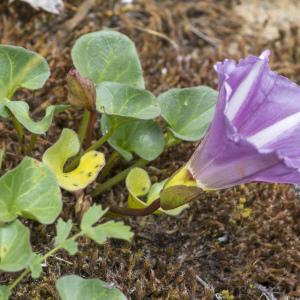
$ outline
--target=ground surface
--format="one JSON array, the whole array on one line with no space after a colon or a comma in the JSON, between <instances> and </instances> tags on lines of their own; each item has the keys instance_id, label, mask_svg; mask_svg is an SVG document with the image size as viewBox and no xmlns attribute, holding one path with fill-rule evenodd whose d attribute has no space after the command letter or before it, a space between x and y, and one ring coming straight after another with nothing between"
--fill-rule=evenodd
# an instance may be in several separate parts
<instances>
[{"instance_id":1,"label":"ground surface","mask_svg":"<svg viewBox=\"0 0 300 300\"><path fill-rule=\"evenodd\" d=\"M217 299L230 299L230 294L237 299L300 299L300 201L296 198L292 187L285 185L252 184L216 193L209 193L205 200L194 202L192 207L177 218L159 216L127 220L136 234L132 244L118 241L110 241L102 248L87 240L82 240L79 254L73 257L61 253L48 259L43 276L37 281L26 278L11 299L58 299L54 286L56 280L60 275L74 273L87 278L95 277L115 284L131 299L214 299L216 293L224 293ZM216 77L212 68L213 64L224 57L239 58L250 53L258 55L262 49L269 48L273 51L271 59L272 66L281 73L300 83L300 43L299 24L294 23L297 18L293 13L298 6L297 1L201 1L137 1L130 5L116 1L66 1L65 12L59 16L34 11L28 5L16 2L10 6L6 0L2 0L0 6L0 43L20 45L35 50L46 57L51 67L52 74L44 89L33 93L21 92L18 97L27 96L35 116L39 116L47 105L66 102L65 76L71 66L70 49L76 38L85 33L107 27L114 28L129 35L136 43L143 64L147 87L156 94L172 87L184 87L202 84L216 85ZM153 163L150 171L154 180L167 176L187 160L195 145L183 144L174 148ZM43 152L58 136L63 127L76 128L79 115L72 111L57 118L47 135L40 138L33 156L39 158ZM22 159L17 154L18 148L16 135L10 123L0 121L0 146L6 146L7 152L6 169L14 166ZM29 223L33 231L32 242L36 251L45 252L53 245L54 227ZM105 205L111 203L124 205L127 193L121 185L93 201ZM74 198L65 193L63 218L74 218ZM14 279L4 274L0 274L0 283ZM86 4L79 8L81 2Z\"/></svg>"}]
</instances>

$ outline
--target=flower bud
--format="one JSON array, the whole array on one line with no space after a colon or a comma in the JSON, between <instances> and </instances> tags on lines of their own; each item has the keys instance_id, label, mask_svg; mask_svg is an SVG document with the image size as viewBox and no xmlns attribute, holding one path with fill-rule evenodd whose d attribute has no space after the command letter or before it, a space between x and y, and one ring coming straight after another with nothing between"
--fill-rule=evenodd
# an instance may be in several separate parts
<instances>
[{"instance_id":1,"label":"flower bud","mask_svg":"<svg viewBox=\"0 0 300 300\"><path fill-rule=\"evenodd\" d=\"M96 90L93 82L87 78L82 77L76 69L71 69L67 76L68 98L69 103L75 107L84 108L90 111L94 111L96 107Z\"/></svg>"}]
</instances>

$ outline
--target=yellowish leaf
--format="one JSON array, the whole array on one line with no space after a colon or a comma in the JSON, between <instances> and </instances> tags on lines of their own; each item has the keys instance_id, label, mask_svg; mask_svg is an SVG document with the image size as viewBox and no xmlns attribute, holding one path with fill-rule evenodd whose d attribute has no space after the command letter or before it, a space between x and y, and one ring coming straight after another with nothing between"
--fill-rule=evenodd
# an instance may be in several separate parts
<instances>
[{"instance_id":1,"label":"yellowish leaf","mask_svg":"<svg viewBox=\"0 0 300 300\"><path fill-rule=\"evenodd\" d=\"M64 190L73 191L83 189L93 182L105 164L105 158L103 153L95 151L88 152L82 156L78 167L70 172L64 172L64 166L68 159L79 153L80 145L77 134L72 129L64 129L58 141L45 152L43 156L43 162L53 171L57 178L59 184Z\"/></svg>"}]
</instances>

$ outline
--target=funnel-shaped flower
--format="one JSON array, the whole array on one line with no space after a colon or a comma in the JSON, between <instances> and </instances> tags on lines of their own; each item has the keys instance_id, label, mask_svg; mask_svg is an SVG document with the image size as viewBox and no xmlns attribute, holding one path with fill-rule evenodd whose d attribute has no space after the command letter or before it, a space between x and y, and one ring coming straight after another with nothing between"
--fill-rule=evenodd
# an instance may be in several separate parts
<instances>
[{"instance_id":1,"label":"funnel-shaped flower","mask_svg":"<svg viewBox=\"0 0 300 300\"><path fill-rule=\"evenodd\" d=\"M267 49L260 57L250 56L237 63L231 60L226 60L222 63L218 62L215 66L219 79L219 95L214 119L207 134L187 164L188 169L199 186L205 189L220 189L247 182L256 181L291 183L300 183L300 87L286 78L270 70L268 63L268 57L270 53Z\"/></svg>"}]
</instances>

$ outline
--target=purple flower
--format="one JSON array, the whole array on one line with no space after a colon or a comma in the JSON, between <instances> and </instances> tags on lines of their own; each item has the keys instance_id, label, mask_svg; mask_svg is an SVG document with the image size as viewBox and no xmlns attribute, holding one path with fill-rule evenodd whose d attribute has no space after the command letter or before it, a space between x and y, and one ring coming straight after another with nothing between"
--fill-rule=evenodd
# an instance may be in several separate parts
<instances>
[{"instance_id":1,"label":"purple flower","mask_svg":"<svg viewBox=\"0 0 300 300\"><path fill-rule=\"evenodd\" d=\"M300 87L286 78L270 70L268 63L269 49L262 53L260 57L250 56L242 60L238 64L232 60L226 60L222 63L218 62L215 66L219 80L219 95L214 119L205 137L187 164L189 170L199 186L205 189L221 189L247 182L256 181L290 183L300 183Z\"/></svg>"}]
</instances>

